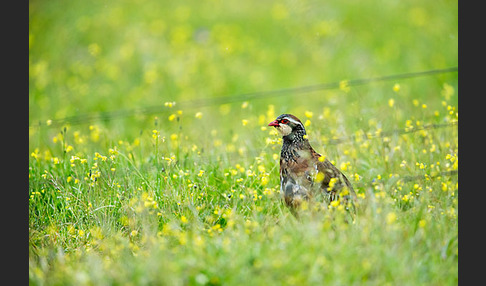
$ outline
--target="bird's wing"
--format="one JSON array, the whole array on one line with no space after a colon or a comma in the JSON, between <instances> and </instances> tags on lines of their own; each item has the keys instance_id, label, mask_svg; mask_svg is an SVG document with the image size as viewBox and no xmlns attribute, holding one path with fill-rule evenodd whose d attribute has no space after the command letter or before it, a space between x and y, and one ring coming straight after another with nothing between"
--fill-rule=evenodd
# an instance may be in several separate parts
<instances>
[{"instance_id":1,"label":"bird's wing","mask_svg":"<svg viewBox=\"0 0 486 286\"><path fill-rule=\"evenodd\" d=\"M336 193L346 187L346 188L351 196L354 197L356 196L355 192L351 184L345 175L327 159L324 159L323 161L316 159L316 166L318 173L317 179L322 180L321 184L321 188L329 192ZM335 182L334 182L331 190L329 190L330 185L333 178L335 178ZM322 172L323 176L318 174Z\"/></svg>"}]
</instances>

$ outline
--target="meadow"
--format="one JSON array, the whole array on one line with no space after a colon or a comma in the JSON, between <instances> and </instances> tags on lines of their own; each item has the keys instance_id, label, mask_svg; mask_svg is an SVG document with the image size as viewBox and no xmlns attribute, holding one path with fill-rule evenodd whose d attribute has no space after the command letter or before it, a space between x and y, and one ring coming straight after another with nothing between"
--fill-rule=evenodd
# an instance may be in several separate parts
<instances>
[{"instance_id":1,"label":"meadow","mask_svg":"<svg viewBox=\"0 0 486 286\"><path fill-rule=\"evenodd\" d=\"M29 6L29 188L29 284L36 285L456 285L458 281L458 73L456 69L402 78L398 75L458 67L457 1L352 1L245 1L230 3L222 1L30 1ZM305 123L310 143L346 174L357 192L357 209L351 220L342 204L318 202L304 206L297 219L281 201L278 171L281 137L267 124L283 113L293 113ZM356 84L357 80L392 76L396 77Z\"/></svg>"}]
</instances>

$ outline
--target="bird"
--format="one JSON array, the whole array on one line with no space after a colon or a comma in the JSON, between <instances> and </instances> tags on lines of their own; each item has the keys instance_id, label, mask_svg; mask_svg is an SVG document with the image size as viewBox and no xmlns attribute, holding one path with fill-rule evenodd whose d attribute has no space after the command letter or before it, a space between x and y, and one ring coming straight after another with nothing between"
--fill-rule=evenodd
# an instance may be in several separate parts
<instances>
[{"instance_id":1,"label":"bird","mask_svg":"<svg viewBox=\"0 0 486 286\"><path fill-rule=\"evenodd\" d=\"M267 126L272 126L281 134L283 141L280 156L280 188L286 205L294 212L305 201L309 202L312 199L317 199L320 195L330 204L332 201L337 200L344 205L351 205L356 198L356 194L350 182L344 174L326 158L315 151L309 142L305 128L300 119L293 115L285 113L279 116Z\"/></svg>"}]
</instances>

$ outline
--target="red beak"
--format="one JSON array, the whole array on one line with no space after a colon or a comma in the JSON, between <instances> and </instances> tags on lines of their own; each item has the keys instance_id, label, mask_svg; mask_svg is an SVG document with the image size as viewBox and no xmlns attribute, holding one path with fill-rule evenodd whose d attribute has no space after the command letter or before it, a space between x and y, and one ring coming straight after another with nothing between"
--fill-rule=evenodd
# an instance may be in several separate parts
<instances>
[{"instance_id":1,"label":"red beak","mask_svg":"<svg viewBox=\"0 0 486 286\"><path fill-rule=\"evenodd\" d=\"M279 126L279 124L277 120L275 120L271 122L267 125L270 126L275 126L275 127Z\"/></svg>"}]
</instances>

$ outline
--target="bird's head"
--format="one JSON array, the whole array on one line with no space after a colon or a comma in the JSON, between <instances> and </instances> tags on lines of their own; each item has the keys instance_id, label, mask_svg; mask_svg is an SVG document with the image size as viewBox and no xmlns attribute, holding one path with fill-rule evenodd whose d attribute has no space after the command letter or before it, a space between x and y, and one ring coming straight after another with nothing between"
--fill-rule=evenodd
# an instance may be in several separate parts
<instances>
[{"instance_id":1,"label":"bird's head","mask_svg":"<svg viewBox=\"0 0 486 286\"><path fill-rule=\"evenodd\" d=\"M276 128L282 136L282 137L292 139L297 135L300 137L306 134L304 126L300 120L296 116L289 114L283 114L279 116L274 120L267 125L272 126Z\"/></svg>"}]
</instances>

